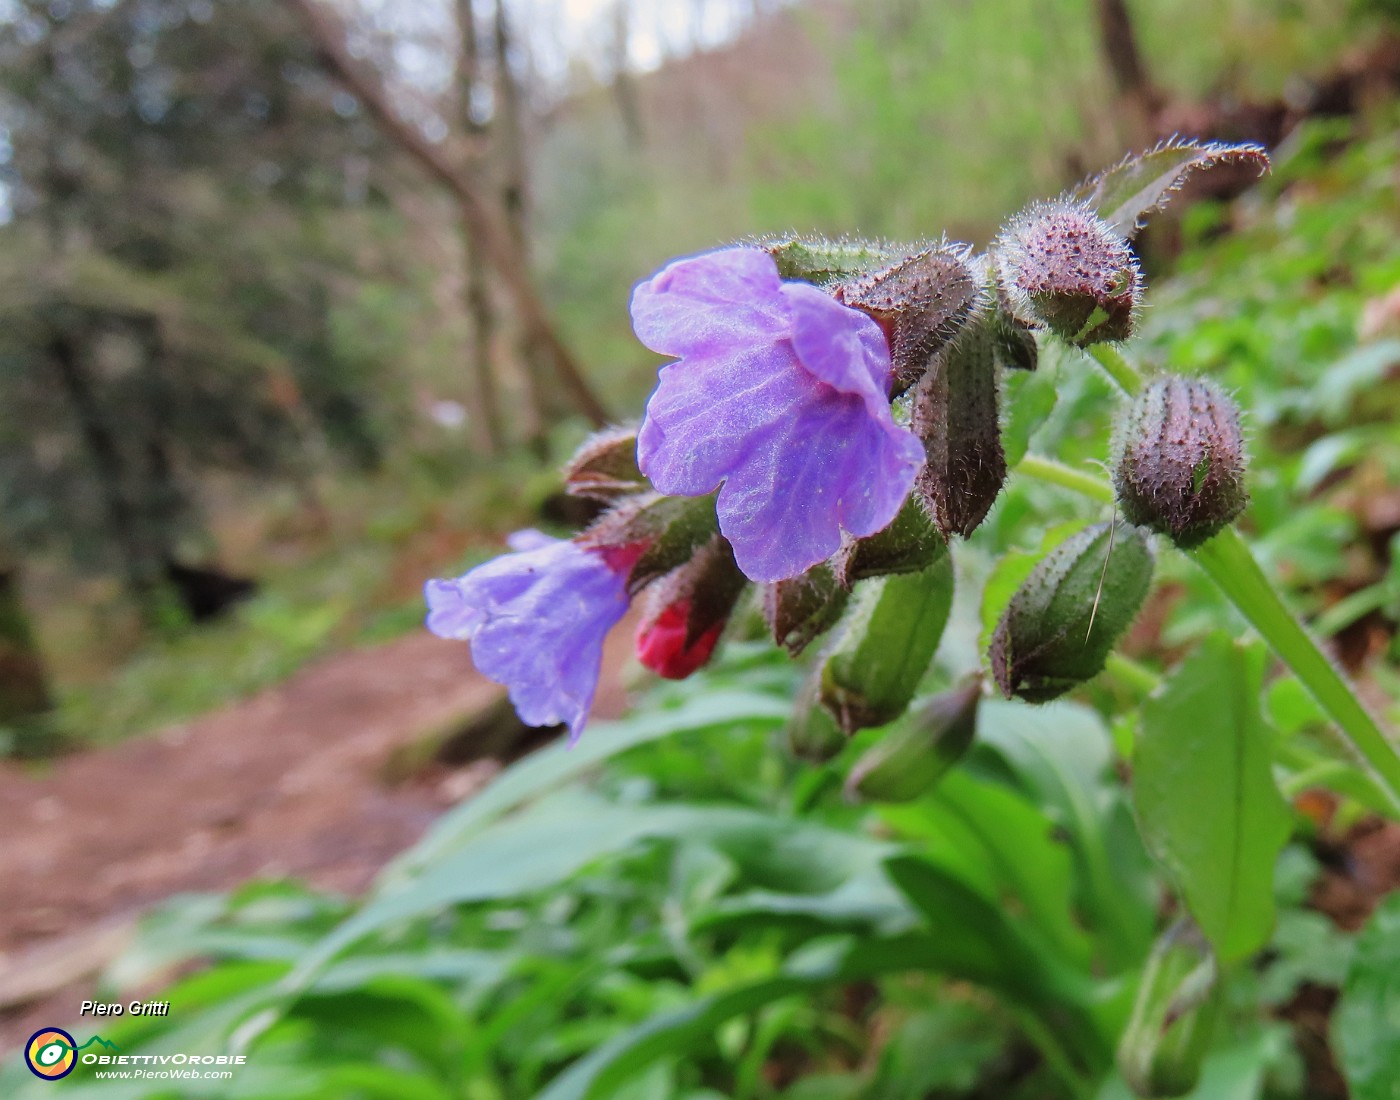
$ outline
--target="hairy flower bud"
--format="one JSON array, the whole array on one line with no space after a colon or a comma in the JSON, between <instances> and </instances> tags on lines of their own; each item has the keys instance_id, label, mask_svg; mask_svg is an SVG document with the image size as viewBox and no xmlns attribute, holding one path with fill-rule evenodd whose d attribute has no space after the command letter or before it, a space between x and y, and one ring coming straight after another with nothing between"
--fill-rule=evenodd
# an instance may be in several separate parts
<instances>
[{"instance_id":1,"label":"hairy flower bud","mask_svg":"<svg viewBox=\"0 0 1400 1100\"><path fill-rule=\"evenodd\" d=\"M763 586L762 610L775 642L785 648L791 656L798 656L814 640L838 622L847 602L848 590L839 583L831 567L823 562L802 575Z\"/></svg>"},{"instance_id":2,"label":"hairy flower bud","mask_svg":"<svg viewBox=\"0 0 1400 1100\"><path fill-rule=\"evenodd\" d=\"M832 561L836 580L848 590L857 580L895 574L917 572L931 565L948 550L946 541L934 526L918 495L913 493L892 523L880 533L859 539L847 539Z\"/></svg>"},{"instance_id":3,"label":"hairy flower bud","mask_svg":"<svg viewBox=\"0 0 1400 1100\"><path fill-rule=\"evenodd\" d=\"M1032 205L1010 221L992 248L1001 284L1011 312L1027 326L1046 327L1065 340L1080 347L1098 342L1127 340L1133 333L1141 296L1142 281L1138 264L1126 239L1110 227L1087 205L1060 200Z\"/></svg>"},{"instance_id":4,"label":"hairy flower bud","mask_svg":"<svg viewBox=\"0 0 1400 1100\"><path fill-rule=\"evenodd\" d=\"M847 734L863 728L883 725L900 716L911 701L940 641L951 606L953 591L952 559L946 555L922 572L884 577L862 583L843 622L842 633L824 657L821 672L821 700Z\"/></svg>"},{"instance_id":5,"label":"hairy flower bud","mask_svg":"<svg viewBox=\"0 0 1400 1100\"><path fill-rule=\"evenodd\" d=\"M572 495L606 501L610 501L649 490L649 485L637 466L636 447L636 426L606 429L590 436L578 449L562 471L566 489Z\"/></svg>"},{"instance_id":6,"label":"hairy flower bud","mask_svg":"<svg viewBox=\"0 0 1400 1100\"><path fill-rule=\"evenodd\" d=\"M893 394L901 393L919 381L940 349L948 344L972 315L979 293L976 271L965 247L944 244L908 255L887 266L859 275L841 284L836 291L837 298L848 306L863 311L880 322L888 334L895 375Z\"/></svg>"},{"instance_id":7,"label":"hairy flower bud","mask_svg":"<svg viewBox=\"0 0 1400 1100\"><path fill-rule=\"evenodd\" d=\"M1243 510L1248 500L1243 478L1246 465L1238 406L1211 382L1170 375L1152 382L1136 397L1118 435L1114 482L1120 509L1128 520L1169 536L1179 547L1190 548L1201 544L1233 521Z\"/></svg>"},{"instance_id":8,"label":"hairy flower bud","mask_svg":"<svg viewBox=\"0 0 1400 1100\"><path fill-rule=\"evenodd\" d=\"M788 746L794 757L816 763L823 763L835 757L845 748L849 739L847 733L840 728L832 714L820 701L819 677L811 677L799 694L786 731Z\"/></svg>"},{"instance_id":9,"label":"hairy flower bud","mask_svg":"<svg viewBox=\"0 0 1400 1100\"><path fill-rule=\"evenodd\" d=\"M718 530L713 497L668 497L655 494L646 494L627 498L607 512L578 536L577 541L583 548L597 551L610 561L626 561L628 593L634 595L650 583L691 560L698 549L714 537Z\"/></svg>"},{"instance_id":10,"label":"hairy flower bud","mask_svg":"<svg viewBox=\"0 0 1400 1100\"><path fill-rule=\"evenodd\" d=\"M925 793L963 758L974 740L978 707L982 693L982 676L974 674L952 689L935 696L914 707L905 721L892 728L886 736L858 759L847 777L845 792L848 798L893 802L911 801Z\"/></svg>"},{"instance_id":11,"label":"hairy flower bud","mask_svg":"<svg viewBox=\"0 0 1400 1100\"><path fill-rule=\"evenodd\" d=\"M1117 1050L1117 1063L1124 1078L1137 1096L1147 1098L1184 1096L1195 1088L1200 1077L1202 1062L1209 1047L1220 1000L1217 965L1212 951L1197 928L1181 920L1166 931L1155 944L1144 973L1130 1019Z\"/></svg>"},{"instance_id":12,"label":"hairy flower bud","mask_svg":"<svg viewBox=\"0 0 1400 1100\"><path fill-rule=\"evenodd\" d=\"M888 265L897 256L885 245L857 239L832 240L818 237L802 238L779 237L760 240L757 244L773 258L782 279L807 282L819 286L828 286Z\"/></svg>"},{"instance_id":13,"label":"hairy flower bud","mask_svg":"<svg viewBox=\"0 0 1400 1100\"><path fill-rule=\"evenodd\" d=\"M1009 602L991 639L990 661L994 677L1004 695L1038 703L1051 700L1100 673L1114 644L1135 618L1150 587L1153 559L1147 536L1141 529L1120 523L1095 525L1071 536L1042 558Z\"/></svg>"},{"instance_id":14,"label":"hairy flower bud","mask_svg":"<svg viewBox=\"0 0 1400 1100\"><path fill-rule=\"evenodd\" d=\"M1005 482L1006 472L997 401L998 338L990 308L965 325L954 342L941 350L914 392L913 429L925 445L926 461L914 488L945 538L955 533L967 537L982 522Z\"/></svg>"},{"instance_id":15,"label":"hairy flower bud","mask_svg":"<svg viewBox=\"0 0 1400 1100\"><path fill-rule=\"evenodd\" d=\"M651 587L646 594L643 618L636 635L636 651L641 664L667 679L684 679L708 662L738 598L747 582L735 564L730 543L716 535L688 561Z\"/></svg>"}]
</instances>

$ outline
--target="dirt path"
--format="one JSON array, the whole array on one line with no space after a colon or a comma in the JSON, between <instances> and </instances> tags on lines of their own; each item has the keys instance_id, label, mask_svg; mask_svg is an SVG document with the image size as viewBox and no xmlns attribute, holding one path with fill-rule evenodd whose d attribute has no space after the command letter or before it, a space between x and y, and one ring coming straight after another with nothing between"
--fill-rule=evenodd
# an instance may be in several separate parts
<instances>
[{"instance_id":1,"label":"dirt path","mask_svg":"<svg viewBox=\"0 0 1400 1100\"><path fill-rule=\"evenodd\" d=\"M135 915L176 892L227 890L253 877L298 876L321 888L349 892L362 890L382 864L415 840L441 810L490 778L490 763L392 784L385 775L392 754L498 698L501 690L473 670L467 648L423 633L374 648L326 657L273 690L155 735L60 760L48 774L37 775L7 763L0 767L0 1048L9 1048L29 1033L36 1012L70 1020L77 1010L76 990L123 944ZM618 630L610 641L596 714L616 715L625 703L618 675L627 658L630 631ZM55 973L68 979L66 989L54 993Z\"/></svg>"}]
</instances>

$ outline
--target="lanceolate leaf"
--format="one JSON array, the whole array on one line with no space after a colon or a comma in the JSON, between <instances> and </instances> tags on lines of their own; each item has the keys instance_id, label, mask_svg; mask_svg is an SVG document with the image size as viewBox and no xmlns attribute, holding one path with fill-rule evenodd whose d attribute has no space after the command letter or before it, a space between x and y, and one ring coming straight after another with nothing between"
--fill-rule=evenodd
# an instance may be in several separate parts
<instances>
[{"instance_id":1,"label":"lanceolate leaf","mask_svg":"<svg viewBox=\"0 0 1400 1100\"><path fill-rule=\"evenodd\" d=\"M914 934L889 938L850 942L832 958L824 959L811 966L791 966L784 974L733 988L673 1011L661 1013L602 1045L556 1078L535 1100L604 1100L615 1095L624 1083L661 1057L689 1050L708 1039L727 1020L755 1012L779 1000L801 994L810 997L815 991L847 982L916 969L938 969L957 960L933 934Z\"/></svg>"},{"instance_id":2,"label":"lanceolate leaf","mask_svg":"<svg viewBox=\"0 0 1400 1100\"><path fill-rule=\"evenodd\" d=\"M1073 201L1089 203L1112 228L1130 237L1145 224L1147 216L1164 208L1196 172L1227 164L1242 164L1254 167L1261 175L1269 169L1269 158L1263 148L1254 144L1203 143L1172 139L1147 152L1130 156L1117 165L1082 183L1065 197Z\"/></svg>"},{"instance_id":3,"label":"lanceolate leaf","mask_svg":"<svg viewBox=\"0 0 1400 1100\"><path fill-rule=\"evenodd\" d=\"M1265 653L1261 646L1241 647L1222 634L1214 634L1171 675L1162 691L1144 703L1135 757L1134 795L1146 842L1173 873L1197 922L1225 963L1248 956L1266 943L1274 924L1273 874L1275 861L1290 831L1290 814L1272 779L1270 735L1260 705Z\"/></svg>"}]
</instances>

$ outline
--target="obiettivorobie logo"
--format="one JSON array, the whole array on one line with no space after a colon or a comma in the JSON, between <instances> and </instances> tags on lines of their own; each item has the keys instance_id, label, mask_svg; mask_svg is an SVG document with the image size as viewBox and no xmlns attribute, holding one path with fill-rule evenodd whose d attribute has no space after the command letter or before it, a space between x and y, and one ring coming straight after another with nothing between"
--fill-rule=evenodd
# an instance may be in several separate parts
<instances>
[{"instance_id":1,"label":"obiettivorobie logo","mask_svg":"<svg viewBox=\"0 0 1400 1100\"><path fill-rule=\"evenodd\" d=\"M43 1080L53 1081L63 1078L72 1072L78 1060L79 1053L94 1045L113 1052L121 1049L114 1043L95 1034L79 1047L71 1034L59 1028L48 1027L40 1029L31 1036L25 1047L25 1061L30 1071Z\"/></svg>"}]
</instances>

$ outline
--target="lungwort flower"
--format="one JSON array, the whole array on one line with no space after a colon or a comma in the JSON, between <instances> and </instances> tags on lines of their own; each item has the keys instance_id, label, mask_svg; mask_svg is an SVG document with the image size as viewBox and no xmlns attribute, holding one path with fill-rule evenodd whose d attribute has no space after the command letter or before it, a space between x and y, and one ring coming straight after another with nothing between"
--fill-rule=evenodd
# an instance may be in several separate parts
<instances>
[{"instance_id":1,"label":"lungwort flower","mask_svg":"<svg viewBox=\"0 0 1400 1100\"><path fill-rule=\"evenodd\" d=\"M429 629L443 638L471 641L474 665L485 675L509 688L510 698L522 720L533 726L568 725L571 744L579 736L590 712L600 672L604 638L628 609L627 576L631 561L620 560L619 554L581 548L573 542L552 539L536 531L521 531L511 537L512 552L480 566L453 580L431 580L425 587Z\"/></svg>"},{"instance_id":2,"label":"lungwort flower","mask_svg":"<svg viewBox=\"0 0 1400 1100\"><path fill-rule=\"evenodd\" d=\"M889 402L892 368L887 342L877 322L806 283L782 282L773 258L760 248L736 247L675 261L635 289L631 314L638 338L650 349L679 360L663 368L638 437L638 465L660 493L700 497L719 489L717 509L719 528L731 543L738 566L751 580L768 583L797 575L838 551L844 530L857 538L879 532L895 518L925 457L918 439L894 422Z\"/></svg>"}]
</instances>

